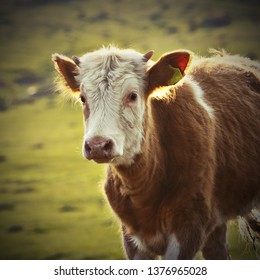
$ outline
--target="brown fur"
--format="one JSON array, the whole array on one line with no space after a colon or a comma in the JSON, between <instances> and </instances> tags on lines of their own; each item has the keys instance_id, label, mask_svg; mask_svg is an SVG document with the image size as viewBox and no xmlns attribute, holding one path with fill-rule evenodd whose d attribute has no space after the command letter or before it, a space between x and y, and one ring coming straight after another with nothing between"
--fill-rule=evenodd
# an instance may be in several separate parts
<instances>
[{"instance_id":1,"label":"brown fur","mask_svg":"<svg viewBox=\"0 0 260 280\"><path fill-rule=\"evenodd\" d=\"M79 90L79 84L76 80L75 78L78 74L78 65L73 61L77 59L73 56L74 60L62 55L54 54L52 57L56 70L60 73L59 78L63 78L59 86L62 87L66 87L70 88L70 90L74 92L78 92Z\"/></svg>"},{"instance_id":2,"label":"brown fur","mask_svg":"<svg viewBox=\"0 0 260 280\"><path fill-rule=\"evenodd\" d=\"M198 250L202 250L205 258L216 259L225 259L229 258L226 243L226 222L238 215L246 215L255 206L254 202L259 203L260 179L260 90L258 77L260 71L250 66L249 60L237 59L224 55L219 57L195 59L189 70L188 75L198 82L205 94L204 98L207 104L215 110L213 120L195 99L191 88L185 80L179 85L172 87L162 88L154 94L149 94L145 119L145 135L142 148L142 153L136 157L135 163L130 167L108 167L105 189L110 205L118 216L123 226L123 239L128 258L134 258L138 250L131 241L131 235L137 235L146 243L147 252L139 251L139 258L154 258L158 255L164 255L167 248L167 236L174 232L180 245L179 259L192 259ZM159 233L162 235L156 242L150 240ZM156 76L153 69L153 81L156 85ZM150 84L149 90L154 89Z\"/></svg>"}]
</instances>

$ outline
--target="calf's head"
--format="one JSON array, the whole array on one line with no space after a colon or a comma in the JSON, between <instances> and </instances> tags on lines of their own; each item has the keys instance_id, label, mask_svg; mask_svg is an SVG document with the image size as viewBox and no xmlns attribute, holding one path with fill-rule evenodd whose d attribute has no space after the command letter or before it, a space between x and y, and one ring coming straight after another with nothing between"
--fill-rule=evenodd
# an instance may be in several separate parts
<instances>
[{"instance_id":1,"label":"calf's head","mask_svg":"<svg viewBox=\"0 0 260 280\"><path fill-rule=\"evenodd\" d=\"M84 128L83 155L90 160L94 160L99 163L111 163L117 165L131 165L136 155L141 153L144 133L144 121L148 94L152 92L156 87L165 86L176 83L184 74L184 71L189 61L190 55L187 51L169 53L163 56L154 64L150 59L153 54L153 50L144 55L132 50L121 50L113 47L109 47L86 54L79 58L75 57L69 58L65 56L56 54L52 56L56 68L59 73L63 83L82 103L84 119Z\"/></svg>"}]
</instances>

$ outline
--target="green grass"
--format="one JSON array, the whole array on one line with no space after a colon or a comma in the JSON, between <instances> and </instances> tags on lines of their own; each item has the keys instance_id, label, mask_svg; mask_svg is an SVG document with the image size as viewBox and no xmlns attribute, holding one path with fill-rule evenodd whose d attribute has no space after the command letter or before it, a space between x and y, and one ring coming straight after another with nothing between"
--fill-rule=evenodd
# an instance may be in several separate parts
<instances>
[{"instance_id":1,"label":"green grass","mask_svg":"<svg viewBox=\"0 0 260 280\"><path fill-rule=\"evenodd\" d=\"M123 259L119 226L104 197L102 187L102 179L104 175L104 166L86 162L81 155L81 144L83 133L81 110L78 106L74 106L51 94L54 90L52 83L54 72L50 54L57 52L69 55L79 55L113 42L121 47L131 47L144 52L154 48L156 60L164 52L180 48L186 48L205 56L209 47L224 48L231 52L245 55L252 53L260 58L259 37L259 13L252 1L217 1L213 6L212 1L201 0L197 1L187 0L178 1L166 0L135 1L131 0L118 1L112 0L103 1L99 0L92 1L78 0L35 5L14 7L12 3L23 3L27 0L2 1L0 15L0 102L5 102L8 110L0 113L0 259ZM255 259L255 254L239 237L236 224L231 224L228 236L233 259ZM229 26L218 28L202 28L198 24L211 13L228 14L232 20ZM12 104L27 98L32 85L38 91L45 89L51 97L41 99L36 102L18 106ZM32 78L39 77L39 81L22 84L16 81L27 75ZM197 27L193 30L189 30L193 22Z\"/></svg>"},{"instance_id":2,"label":"green grass","mask_svg":"<svg viewBox=\"0 0 260 280\"><path fill-rule=\"evenodd\" d=\"M122 258L122 254L119 233L116 221L112 216L102 193L102 179L104 172L104 166L96 165L87 162L81 157L82 121L81 110L71 105L56 105L60 102L56 99L43 99L36 103L17 107L5 113L0 114L0 125L4 130L0 142L0 154L5 160L0 163L0 206L9 205L6 210L0 211L0 258L14 259L41 259L56 258L77 259ZM20 226L20 230L11 232L14 226Z\"/></svg>"}]
</instances>

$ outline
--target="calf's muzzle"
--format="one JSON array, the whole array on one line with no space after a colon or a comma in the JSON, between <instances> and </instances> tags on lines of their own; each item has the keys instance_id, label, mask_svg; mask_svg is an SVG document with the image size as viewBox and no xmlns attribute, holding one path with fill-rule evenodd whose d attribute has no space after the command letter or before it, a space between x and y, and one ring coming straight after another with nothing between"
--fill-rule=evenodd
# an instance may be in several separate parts
<instances>
[{"instance_id":1,"label":"calf's muzzle","mask_svg":"<svg viewBox=\"0 0 260 280\"><path fill-rule=\"evenodd\" d=\"M113 157L113 153L114 143L112 139L108 139L103 137L93 137L92 139L88 140L85 141L84 146L84 153L86 158L90 160L93 160L99 163L105 163L110 161Z\"/></svg>"}]
</instances>

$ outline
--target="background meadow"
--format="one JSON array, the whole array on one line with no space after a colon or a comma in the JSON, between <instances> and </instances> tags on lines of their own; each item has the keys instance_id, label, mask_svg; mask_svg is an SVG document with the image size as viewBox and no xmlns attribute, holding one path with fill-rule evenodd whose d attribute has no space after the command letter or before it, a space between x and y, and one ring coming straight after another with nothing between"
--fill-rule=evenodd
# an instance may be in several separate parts
<instances>
[{"instance_id":1,"label":"background meadow","mask_svg":"<svg viewBox=\"0 0 260 280\"><path fill-rule=\"evenodd\" d=\"M56 52L68 55L80 55L108 44L113 43L122 48L130 47L146 53L150 49L155 50L154 60L164 52L182 48L189 49L201 55L207 55L208 48L224 48L231 53L237 53L256 59L260 59L260 14L258 1L251 1L161 0L140 1L134 0L44 0L3 0L0 9L0 126L1 130L0 145L0 259L124 259L118 221L109 208L103 194L102 183L105 166L85 161L81 155L81 144L83 133L81 110L80 105L67 102L55 92L53 82L55 74L51 60L51 54ZM235 259L256 259L253 250L239 236L236 221L230 223L228 235L231 257Z\"/></svg>"}]
</instances>

